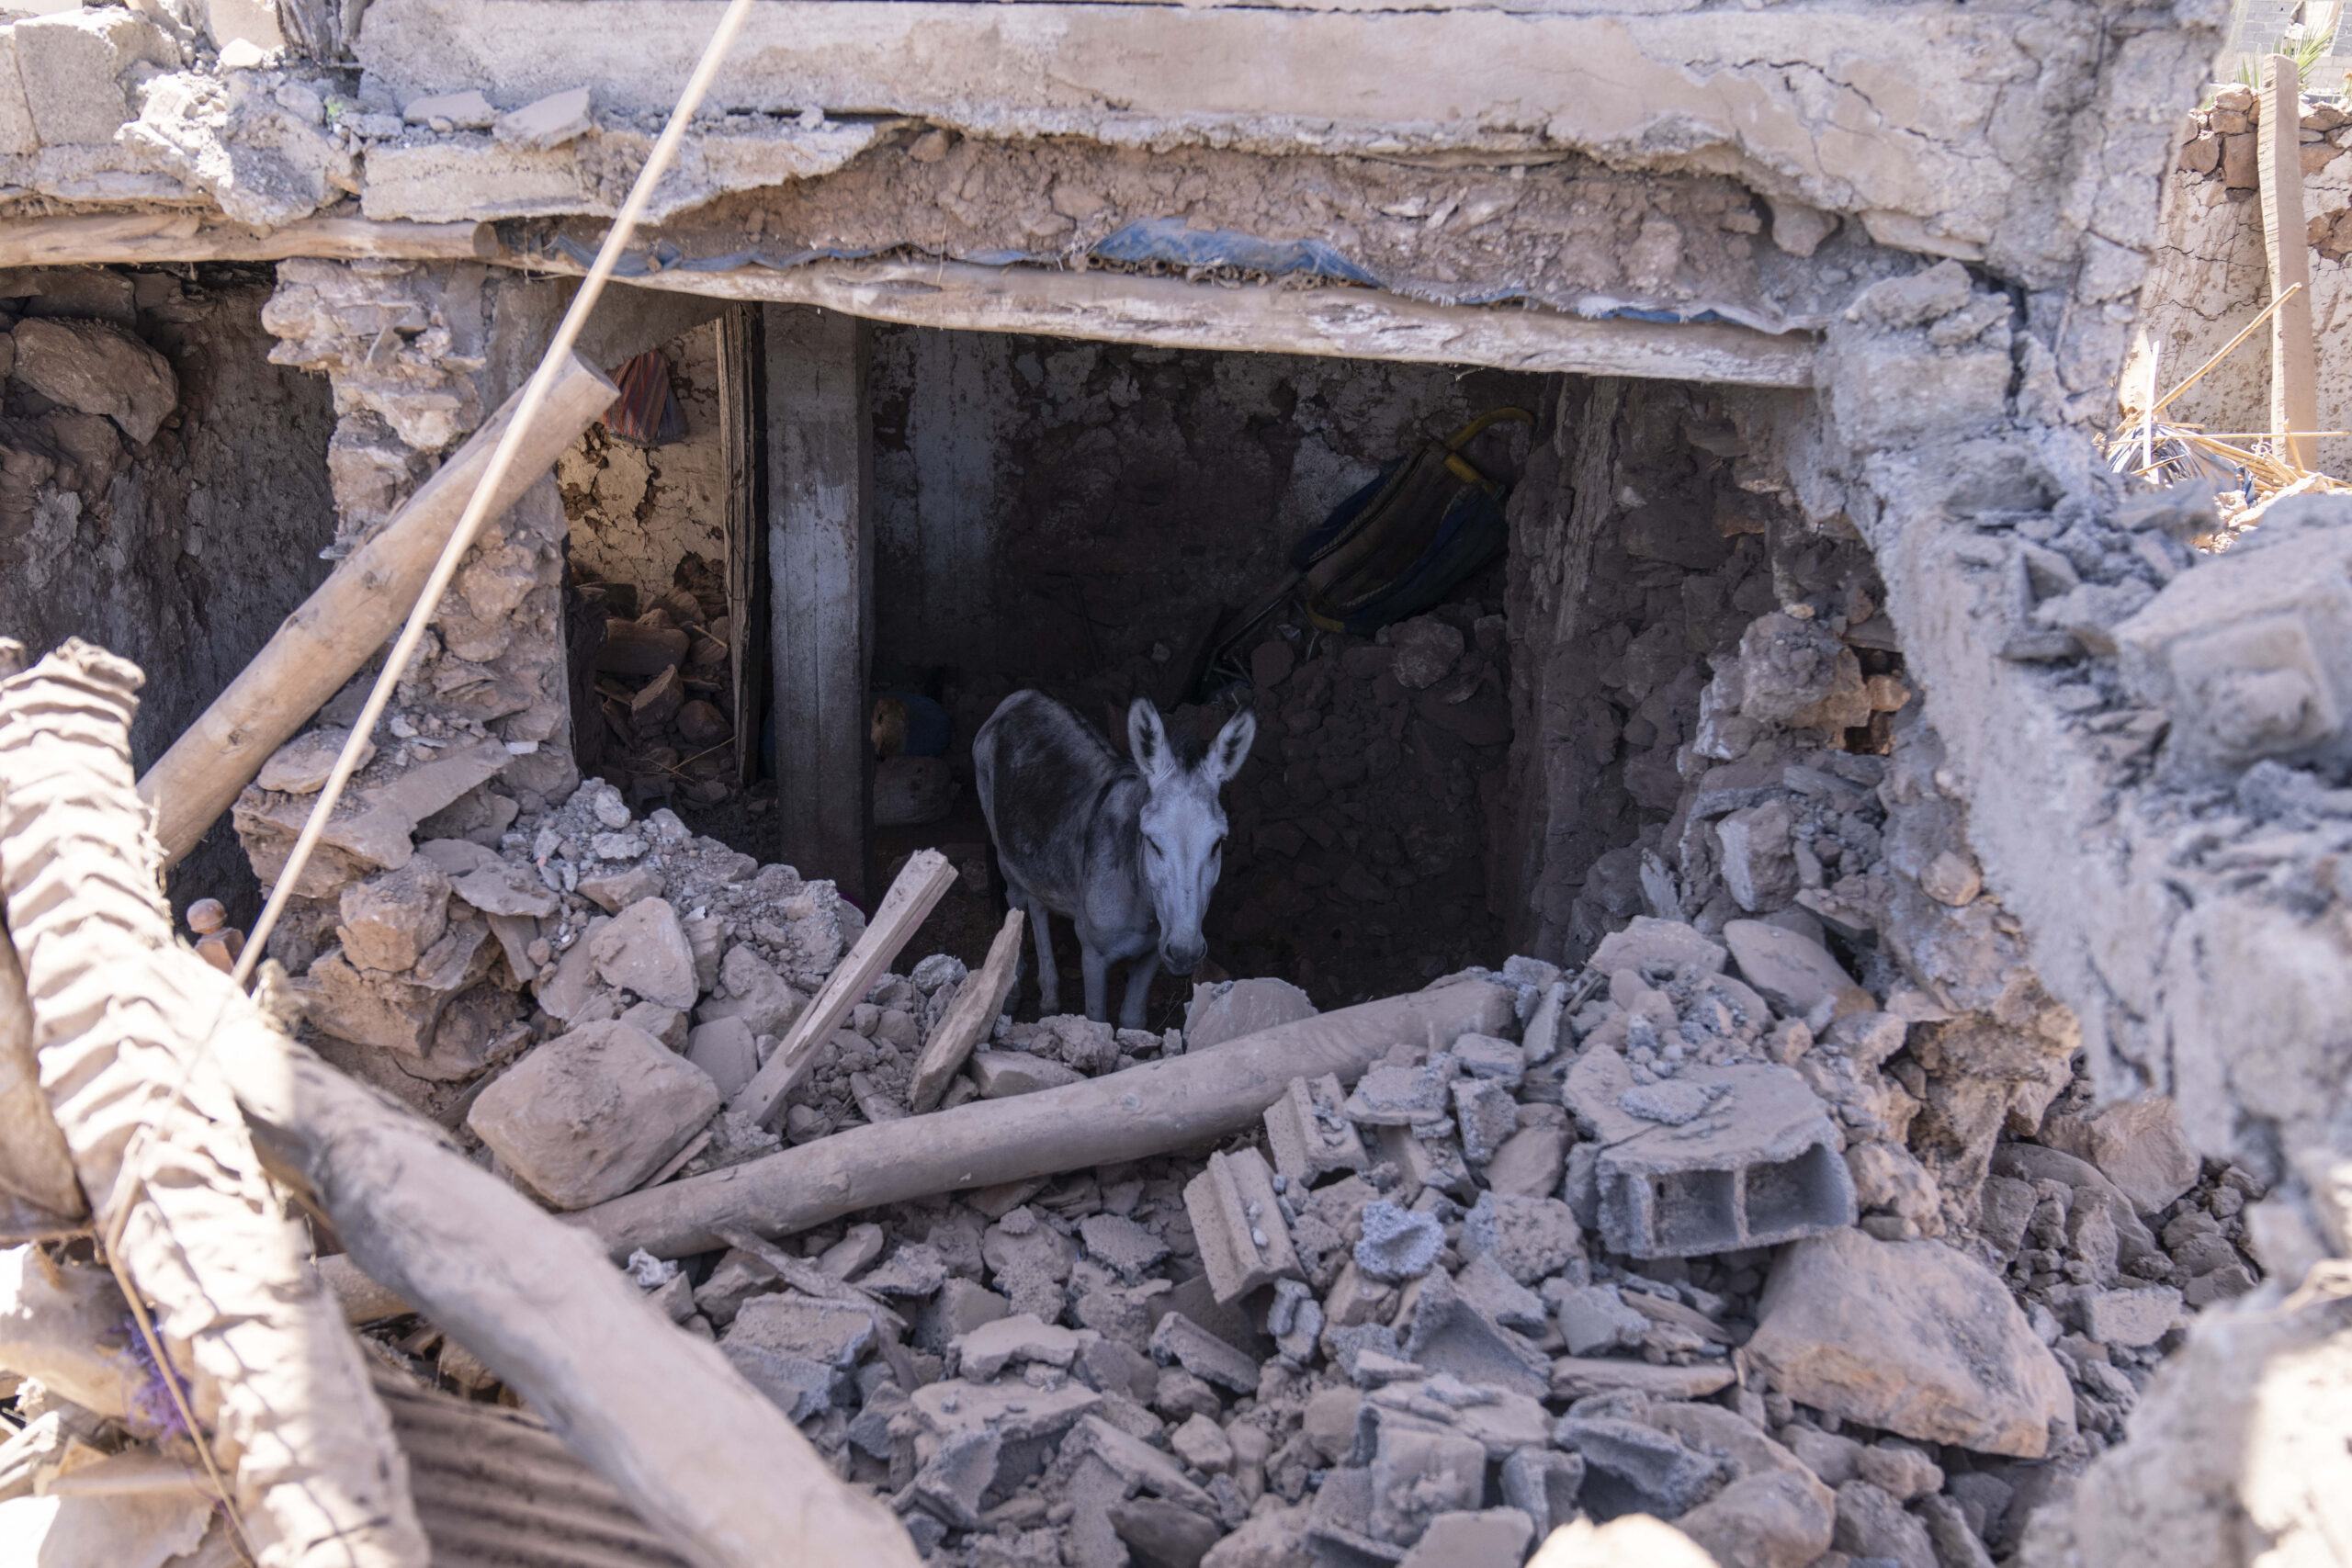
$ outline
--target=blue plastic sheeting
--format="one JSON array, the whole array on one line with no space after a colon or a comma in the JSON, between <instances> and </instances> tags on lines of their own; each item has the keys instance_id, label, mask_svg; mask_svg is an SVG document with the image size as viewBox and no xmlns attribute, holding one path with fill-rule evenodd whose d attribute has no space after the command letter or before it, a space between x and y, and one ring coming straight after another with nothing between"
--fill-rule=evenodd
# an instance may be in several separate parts
<instances>
[{"instance_id":1,"label":"blue plastic sheeting","mask_svg":"<svg viewBox=\"0 0 2352 1568\"><path fill-rule=\"evenodd\" d=\"M1376 287L1380 280L1320 240L1271 241L1228 230L1195 231L1180 219L1161 218L1133 220L1092 247L1092 254L1107 260L1129 264L1157 263L1191 267L1227 266L1274 276L1299 272Z\"/></svg>"},{"instance_id":2,"label":"blue plastic sheeting","mask_svg":"<svg viewBox=\"0 0 2352 1568\"><path fill-rule=\"evenodd\" d=\"M1091 254L1128 265L1155 263L1190 267L1227 266L1273 276L1298 273L1373 287L1444 305L1489 305L1535 298L1529 289L1515 288L1459 292L1417 279L1383 277L1352 262L1322 240L1271 241L1228 230L1195 231L1176 218L1130 221L1091 249ZM754 248L708 257L688 258L668 241L658 242L648 251L625 254L615 267L616 276L637 277L670 271L724 272L753 265L782 272L819 261L865 259L903 248L897 244L860 248L824 247L774 254ZM1601 310L1577 309L1586 319L1624 319L1663 323L1741 323L1712 309L1692 312L1618 305ZM1055 265L1061 258L1012 250L989 250L950 258L969 265L1001 267L1028 264ZM584 269L593 264L595 251L567 235L556 235L549 246Z\"/></svg>"}]
</instances>

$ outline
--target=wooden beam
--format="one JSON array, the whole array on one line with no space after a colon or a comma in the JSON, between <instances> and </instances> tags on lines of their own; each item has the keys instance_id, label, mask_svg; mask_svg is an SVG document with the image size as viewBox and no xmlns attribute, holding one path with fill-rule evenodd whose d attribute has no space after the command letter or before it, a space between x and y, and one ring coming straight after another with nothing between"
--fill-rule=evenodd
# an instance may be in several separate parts
<instances>
[{"instance_id":1,"label":"wooden beam","mask_svg":"<svg viewBox=\"0 0 2352 1568\"><path fill-rule=\"evenodd\" d=\"M1443 307L1367 288L1223 287L1165 276L939 263L820 262L782 271L750 266L724 272L664 271L629 279L632 285L823 308L849 315L921 326L1049 335L1167 346L1480 366L1508 369L1792 388L1811 387L1816 344L1808 333L1770 334L1737 325L1588 318L1519 305ZM541 271L579 271L562 258L538 257L529 264Z\"/></svg>"},{"instance_id":2,"label":"wooden beam","mask_svg":"<svg viewBox=\"0 0 2352 1568\"><path fill-rule=\"evenodd\" d=\"M870 835L873 764L866 689L873 643L872 445L866 386L866 329L857 318L828 310L777 308L765 310L772 682L781 858L810 878L831 878L854 903L865 904L872 879Z\"/></svg>"},{"instance_id":3,"label":"wooden beam","mask_svg":"<svg viewBox=\"0 0 2352 1568\"><path fill-rule=\"evenodd\" d=\"M186 855L276 751L399 631L445 547L522 395L518 390L399 508L379 535L350 555L281 626L254 659L140 781L139 792L154 808L166 867ZM574 355L563 370L492 503L490 516L502 515L551 468L557 457L609 408L618 392L606 376Z\"/></svg>"},{"instance_id":4,"label":"wooden beam","mask_svg":"<svg viewBox=\"0 0 2352 1568\"><path fill-rule=\"evenodd\" d=\"M910 1106L916 1112L927 1111L936 1105L948 1082L998 1020L1017 977L1025 914L1018 908L1009 911L981 968L963 981L944 1016L935 1023L910 1080Z\"/></svg>"},{"instance_id":5,"label":"wooden beam","mask_svg":"<svg viewBox=\"0 0 2352 1568\"><path fill-rule=\"evenodd\" d=\"M2316 469L2318 418L2315 347L2308 240L2304 215L2299 73L2293 58L2274 53L2262 59L2258 136L2258 175L2270 297L2281 302L2271 317L2272 370L2269 423L2272 430L2289 433L2282 439L2288 460L2304 470ZM2290 298L2286 291L2301 285Z\"/></svg>"},{"instance_id":6,"label":"wooden beam","mask_svg":"<svg viewBox=\"0 0 2352 1568\"><path fill-rule=\"evenodd\" d=\"M758 776L768 641L763 615L765 548L764 335L759 306L737 304L717 322L720 447L725 474L724 532L738 784L748 784Z\"/></svg>"},{"instance_id":7,"label":"wooden beam","mask_svg":"<svg viewBox=\"0 0 2352 1568\"><path fill-rule=\"evenodd\" d=\"M956 870L937 850L925 849L911 855L861 937L752 1081L730 1100L730 1109L748 1111L755 1122L768 1122L808 1068L817 1051L879 979L956 879Z\"/></svg>"},{"instance_id":8,"label":"wooden beam","mask_svg":"<svg viewBox=\"0 0 2352 1568\"><path fill-rule=\"evenodd\" d=\"M17 220L0 227L0 266L212 261L273 261L298 257L487 260L498 256L502 248L490 223L475 222L426 223L351 218L311 218L274 229L258 229L211 215L182 210Z\"/></svg>"}]
</instances>

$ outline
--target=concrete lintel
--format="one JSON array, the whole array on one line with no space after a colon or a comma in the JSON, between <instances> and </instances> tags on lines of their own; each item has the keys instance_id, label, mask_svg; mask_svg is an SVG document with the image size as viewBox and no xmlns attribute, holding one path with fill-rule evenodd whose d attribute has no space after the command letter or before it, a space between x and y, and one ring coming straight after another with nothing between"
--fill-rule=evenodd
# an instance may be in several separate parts
<instances>
[{"instance_id":1,"label":"concrete lintel","mask_svg":"<svg viewBox=\"0 0 2352 1568\"><path fill-rule=\"evenodd\" d=\"M965 263L818 263L786 271L750 267L725 272L673 272L632 277L631 285L770 302L816 305L845 314L918 326L1041 334L1165 346L1482 366L1509 369L1802 389L1812 385L1815 343L1804 334L1773 335L1730 324L1590 320L1538 309L1438 306L1369 288L1204 285L1167 276L982 266Z\"/></svg>"},{"instance_id":2,"label":"concrete lintel","mask_svg":"<svg viewBox=\"0 0 2352 1568\"><path fill-rule=\"evenodd\" d=\"M1988 120L2064 112L2063 88L2021 40L2013 17L1956 3L1717 9L1673 15L1509 12L1485 9L1354 11L1095 4L842 3L838 0L774 0L760 6L711 91L710 107L736 112L913 115L980 137L1074 136L1136 147L1197 141L1267 152L1583 152L1617 164L1729 172L1764 191L1830 209L1908 215L1958 244L1984 243L2008 208L2014 174L1984 152ZM355 50L368 72L402 99L470 85L507 107L590 83L601 112L666 110L718 19L719 0L373 0Z\"/></svg>"}]
</instances>

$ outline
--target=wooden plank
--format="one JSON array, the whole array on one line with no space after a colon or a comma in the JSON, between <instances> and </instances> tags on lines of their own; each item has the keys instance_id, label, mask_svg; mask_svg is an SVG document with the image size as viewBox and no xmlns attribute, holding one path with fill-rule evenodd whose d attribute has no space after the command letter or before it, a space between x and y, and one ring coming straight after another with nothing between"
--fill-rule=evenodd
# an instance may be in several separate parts
<instances>
[{"instance_id":1,"label":"wooden plank","mask_svg":"<svg viewBox=\"0 0 2352 1568\"><path fill-rule=\"evenodd\" d=\"M341 218L309 218L275 229L261 229L186 211L127 213L11 220L0 233L0 266L131 264L181 261L274 261L296 257L485 260L498 256L503 249L491 224L471 221L435 223Z\"/></svg>"},{"instance_id":2,"label":"wooden plank","mask_svg":"<svg viewBox=\"0 0 2352 1568\"><path fill-rule=\"evenodd\" d=\"M760 615L760 569L765 561L763 422L760 418L764 371L764 336L757 306L733 307L718 320L718 395L721 459L727 473L724 525L738 784L748 784L758 776L767 640Z\"/></svg>"},{"instance_id":3,"label":"wooden plank","mask_svg":"<svg viewBox=\"0 0 2352 1568\"><path fill-rule=\"evenodd\" d=\"M399 632L461 515L523 394L519 389L404 502L377 536L348 557L278 629L263 649L140 781L139 792L154 808L166 867L187 854L278 748ZM556 378L541 414L528 432L489 509L491 517L502 515L552 467L558 456L610 407L618 391L605 375L574 355Z\"/></svg>"},{"instance_id":4,"label":"wooden plank","mask_svg":"<svg viewBox=\"0 0 2352 1568\"><path fill-rule=\"evenodd\" d=\"M875 985L957 876L953 864L935 849L925 849L910 857L862 936L755 1077L729 1101L731 1110L749 1111L757 1122L767 1123L806 1073L817 1050Z\"/></svg>"},{"instance_id":5,"label":"wooden plank","mask_svg":"<svg viewBox=\"0 0 2352 1568\"><path fill-rule=\"evenodd\" d=\"M2315 347L2301 149L2300 85L2297 65L2290 56L2272 54L2262 58L2258 136L2258 175L2270 297L2280 303L2271 317L2272 364L2270 423L2273 429L2293 433L2283 437L2285 454L2296 467L2308 470L2317 467L2317 441L2307 434L2319 428Z\"/></svg>"},{"instance_id":6,"label":"wooden plank","mask_svg":"<svg viewBox=\"0 0 2352 1568\"><path fill-rule=\"evenodd\" d=\"M872 770L866 689L873 638L872 446L865 385L866 332L861 321L833 311L770 308L765 316L773 707L781 858L811 878L831 878L854 901L865 904L872 880L870 845Z\"/></svg>"},{"instance_id":7,"label":"wooden plank","mask_svg":"<svg viewBox=\"0 0 2352 1568\"><path fill-rule=\"evenodd\" d=\"M950 1080L998 1019L1016 980L1025 915L1019 909L1009 911L982 966L964 981L945 1013L934 1025L910 1078L910 1103L915 1112L924 1112L935 1106Z\"/></svg>"},{"instance_id":8,"label":"wooden plank","mask_svg":"<svg viewBox=\"0 0 2352 1568\"><path fill-rule=\"evenodd\" d=\"M821 307L846 314L913 325L1058 336L1166 346L1491 367L1509 369L1791 388L1811 387L1817 344L1806 333L1772 334L1736 325L1593 319L1523 306L1440 306L1367 288L1219 287L1171 277L948 263L834 262L779 271L752 266L723 272L668 271L631 279L632 285ZM532 260L537 270L580 271L560 256Z\"/></svg>"}]
</instances>

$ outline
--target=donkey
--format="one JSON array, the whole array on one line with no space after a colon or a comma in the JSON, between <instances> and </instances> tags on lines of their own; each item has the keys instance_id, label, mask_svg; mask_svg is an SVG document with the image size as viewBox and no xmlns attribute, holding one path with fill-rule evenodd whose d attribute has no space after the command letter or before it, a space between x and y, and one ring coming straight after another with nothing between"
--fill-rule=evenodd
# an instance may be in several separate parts
<instances>
[{"instance_id":1,"label":"donkey","mask_svg":"<svg viewBox=\"0 0 2352 1568\"><path fill-rule=\"evenodd\" d=\"M1192 974L1205 954L1202 920L1219 874L1227 822L1218 794L1245 761L1255 736L1255 716L1244 710L1227 721L1199 761L1188 764L1178 756L1153 703L1138 696L1128 710L1129 761L1073 709L1032 689L1005 698L973 742L977 787L1012 904L1024 909L1035 933L1043 1013L1059 1011L1059 985L1047 923L1049 912L1072 919L1080 942L1087 1017L1107 1022L1106 981L1110 964L1132 961L1119 1021L1122 1028L1143 1028L1148 985L1162 964L1178 976Z\"/></svg>"}]
</instances>

